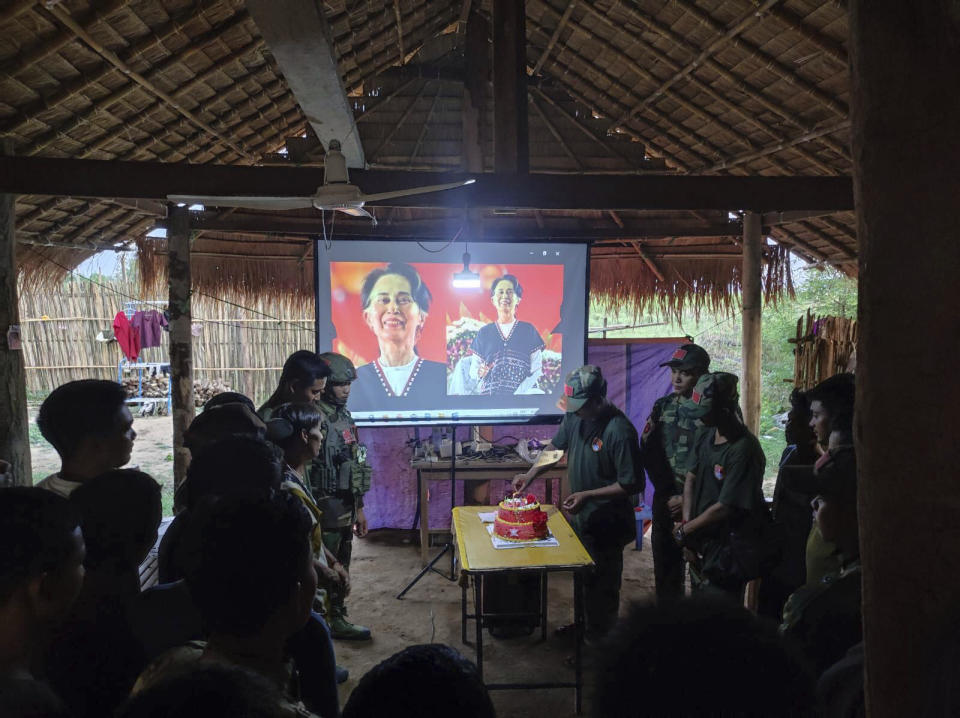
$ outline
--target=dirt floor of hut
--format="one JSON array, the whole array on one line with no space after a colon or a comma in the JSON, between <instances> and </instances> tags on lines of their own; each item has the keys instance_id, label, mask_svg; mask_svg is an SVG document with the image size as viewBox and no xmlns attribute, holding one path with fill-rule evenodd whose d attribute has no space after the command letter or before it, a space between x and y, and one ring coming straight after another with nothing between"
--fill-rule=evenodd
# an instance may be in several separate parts
<instances>
[{"instance_id":1,"label":"dirt floor of hut","mask_svg":"<svg viewBox=\"0 0 960 718\"><path fill-rule=\"evenodd\" d=\"M472 622L468 629L469 646L461 643L459 586L435 574L428 574L400 601L395 596L417 574L421 567L418 537L413 531L380 530L354 542L353 589L348 604L351 620L371 627L374 639L366 643L336 642L337 662L350 670L350 679L339 688L342 705L362 675L380 661L411 644L438 642L452 646L474 661L476 657ZM553 629L572 620L572 579L569 574L552 574L548 584L548 640L541 643L539 630L529 636L501 640L484 633L484 666L486 682L508 682L573 680L574 670L566 661L574 654L571 640L553 635ZM138 434L131 462L164 483L165 513L169 513L172 500L171 426L169 417L137 417L134 426ZM556 718L575 715L573 689L493 691L498 718L545 716ZM653 593L653 568L648 539L644 541L644 551L635 551L632 545L625 549L621 614L630 601L649 599ZM36 433L32 442L33 473L35 481L60 468L55 452ZM584 711L589 715L589 687L592 679L586 662ZM438 566L449 571L449 561L443 558Z\"/></svg>"}]
</instances>

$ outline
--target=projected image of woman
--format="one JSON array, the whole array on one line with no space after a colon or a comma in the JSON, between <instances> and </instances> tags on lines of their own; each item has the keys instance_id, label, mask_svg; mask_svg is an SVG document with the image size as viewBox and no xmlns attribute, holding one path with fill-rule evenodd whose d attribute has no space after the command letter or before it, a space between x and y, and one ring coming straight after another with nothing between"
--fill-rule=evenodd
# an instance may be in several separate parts
<instances>
[{"instance_id":1,"label":"projected image of woman","mask_svg":"<svg viewBox=\"0 0 960 718\"><path fill-rule=\"evenodd\" d=\"M546 346L534 325L517 319L517 309L523 295L523 289L516 276L506 273L492 282L490 293L491 301L497 313L497 320L482 327L472 343L471 352L480 360L474 362L476 377L475 394L502 395L543 393L538 386L542 373L542 352Z\"/></svg>"},{"instance_id":2,"label":"projected image of woman","mask_svg":"<svg viewBox=\"0 0 960 718\"><path fill-rule=\"evenodd\" d=\"M415 350L428 315L432 295L416 270L408 264L396 262L369 272L362 282L361 295L364 321L377 338L380 355L370 363L357 367L354 408L373 408L377 399L406 397L413 400L425 398L442 390L445 383L446 369L443 363L422 359Z\"/></svg>"}]
</instances>

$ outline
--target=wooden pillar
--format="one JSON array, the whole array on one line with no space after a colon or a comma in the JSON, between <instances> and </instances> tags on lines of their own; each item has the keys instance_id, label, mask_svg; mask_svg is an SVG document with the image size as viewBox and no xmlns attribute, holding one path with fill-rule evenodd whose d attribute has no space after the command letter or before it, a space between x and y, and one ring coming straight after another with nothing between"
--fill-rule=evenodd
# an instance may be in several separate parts
<instances>
[{"instance_id":1,"label":"wooden pillar","mask_svg":"<svg viewBox=\"0 0 960 718\"><path fill-rule=\"evenodd\" d=\"M490 79L490 30L489 21L472 4L466 26L465 40L466 48L465 56L466 64L463 88L461 169L465 172L482 173L484 169L481 129L481 120L485 115L485 103L486 89Z\"/></svg>"},{"instance_id":2,"label":"wooden pillar","mask_svg":"<svg viewBox=\"0 0 960 718\"><path fill-rule=\"evenodd\" d=\"M762 304L761 278L762 274L762 239L761 214L747 210L744 214L743 227L742 317L742 358L743 374L741 381L742 407L746 426L756 435L759 430L761 404Z\"/></svg>"},{"instance_id":3,"label":"wooden pillar","mask_svg":"<svg viewBox=\"0 0 960 718\"><path fill-rule=\"evenodd\" d=\"M26 394L26 380L23 352L15 342L12 347L8 342L8 335L17 343L20 337L13 337L10 328L20 326L18 301L15 224L15 197L11 194L0 194L0 459L8 461L15 483L22 485L32 485L32 476ZM0 154L12 155L12 141L3 139Z\"/></svg>"},{"instance_id":4,"label":"wooden pillar","mask_svg":"<svg viewBox=\"0 0 960 718\"><path fill-rule=\"evenodd\" d=\"M194 405L192 341L191 285L189 212L186 208L168 204L168 268L169 286L171 391L172 396L174 482L177 487L185 480L190 460L190 454L183 444L184 435L195 414Z\"/></svg>"},{"instance_id":5,"label":"wooden pillar","mask_svg":"<svg viewBox=\"0 0 960 718\"><path fill-rule=\"evenodd\" d=\"M956 642L949 662L942 660L943 642L957 641L957 607L960 596L960 483L957 479L960 451L954 428L960 405L960 385L953 370L960 345L960 281L960 224L956 221L960 194L960 94L946 89L944 78L956 80L960 59L960 20L955 3L890 0L850 0L851 132L859 248L859 333L855 427L859 469L859 509L863 580L867 713L873 718L955 714L943 706L929 706L928 699L957 694L947 675L956 675ZM905 530L893 530L891 520L909 523Z\"/></svg>"},{"instance_id":6,"label":"wooden pillar","mask_svg":"<svg viewBox=\"0 0 960 718\"><path fill-rule=\"evenodd\" d=\"M528 118L525 16L525 0L493 0L493 81L494 103L494 166L496 172L527 173L529 168Z\"/></svg>"}]
</instances>

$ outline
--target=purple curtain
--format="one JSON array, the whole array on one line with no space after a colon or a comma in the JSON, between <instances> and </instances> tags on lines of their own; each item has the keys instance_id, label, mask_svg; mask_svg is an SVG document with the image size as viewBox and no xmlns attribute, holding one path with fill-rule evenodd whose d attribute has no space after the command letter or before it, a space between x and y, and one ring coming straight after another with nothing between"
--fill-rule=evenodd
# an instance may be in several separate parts
<instances>
[{"instance_id":1,"label":"purple curtain","mask_svg":"<svg viewBox=\"0 0 960 718\"><path fill-rule=\"evenodd\" d=\"M623 410L640 432L656 399L670 391L670 370L658 366L668 360L681 340L666 342L660 340L650 342L595 345L588 346L588 361L601 367L608 384L608 398ZM413 428L368 428L361 431L362 440L368 445L368 456L374 471L370 490L366 496L365 507L369 528L414 528L417 499L416 472L409 466L411 450L406 443L415 436ZM450 482L435 481L429 484L428 506L430 527L441 529L450 526ZM494 439L508 437L549 440L555 431L555 426L519 426L494 426ZM491 501L499 501L507 489L507 482L496 481L491 486ZM463 482L457 482L457 504L463 503ZM468 429L461 427L457 432L458 439L466 441ZM544 495L544 487L535 483L531 490L539 496ZM645 499L649 505L652 495L652 487L648 481ZM421 429L424 436L431 429Z\"/></svg>"}]
</instances>

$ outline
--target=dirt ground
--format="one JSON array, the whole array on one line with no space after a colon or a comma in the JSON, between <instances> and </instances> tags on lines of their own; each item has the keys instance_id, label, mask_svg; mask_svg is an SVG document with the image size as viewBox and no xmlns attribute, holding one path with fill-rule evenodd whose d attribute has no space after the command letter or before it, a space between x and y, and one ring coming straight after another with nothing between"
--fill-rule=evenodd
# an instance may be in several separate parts
<instances>
[{"instance_id":1,"label":"dirt ground","mask_svg":"<svg viewBox=\"0 0 960 718\"><path fill-rule=\"evenodd\" d=\"M369 668L408 645L433 642L446 643L476 661L473 623L468 624L469 646L461 643L460 616L460 586L434 573L427 574L401 601L395 596L414 578L421 568L418 538L414 531L380 530L355 541L352 571L353 589L347 603L352 621L371 627L374 639L365 643L336 642L338 663L350 670L350 678L340 689L343 704L358 680ZM548 593L548 640L541 643L539 630L530 636L500 640L484 633L484 678L487 683L573 680L573 669L564 662L574 653L570 639L553 635L553 629L572 620L572 577L566 574L551 574ZM136 417L134 425L137 435L131 462L163 483L165 515L172 511L171 421L169 417ZM493 691L492 695L499 718L542 716L558 718L575 715L573 689ZM653 572L649 541L645 539L643 551L635 551L632 545L624 550L624 573L621 612L630 601L648 599L653 594ZM31 432L34 481L60 469L56 454L36 431ZM589 671L585 677L585 712L589 714ZM437 566L448 572L450 563L445 556Z\"/></svg>"}]
</instances>

